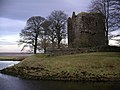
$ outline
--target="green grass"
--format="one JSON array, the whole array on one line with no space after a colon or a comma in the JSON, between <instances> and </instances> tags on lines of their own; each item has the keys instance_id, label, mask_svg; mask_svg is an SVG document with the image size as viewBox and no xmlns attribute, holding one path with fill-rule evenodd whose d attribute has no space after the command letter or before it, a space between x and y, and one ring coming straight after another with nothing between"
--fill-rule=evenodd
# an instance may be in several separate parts
<instances>
[{"instance_id":1,"label":"green grass","mask_svg":"<svg viewBox=\"0 0 120 90\"><path fill-rule=\"evenodd\" d=\"M0 60L7 59L13 59L15 57L13 56L0 56Z\"/></svg>"},{"instance_id":2,"label":"green grass","mask_svg":"<svg viewBox=\"0 0 120 90\"><path fill-rule=\"evenodd\" d=\"M0 61L4 61L8 60L11 61L9 60L13 61L17 60L20 61L26 58L28 56L0 56Z\"/></svg>"},{"instance_id":3,"label":"green grass","mask_svg":"<svg viewBox=\"0 0 120 90\"><path fill-rule=\"evenodd\" d=\"M23 73L25 73L23 74L30 77L28 78L38 77L36 78L49 79L67 80L88 80L101 79L99 80L106 79L120 79L120 53L118 52L97 52L95 53L87 53L71 55L59 56L50 56L52 57L43 54L39 54L35 55L32 56L27 58L20 63L14 66L14 69L18 68L21 69L22 67L22 70L18 70Z\"/></svg>"}]
</instances>

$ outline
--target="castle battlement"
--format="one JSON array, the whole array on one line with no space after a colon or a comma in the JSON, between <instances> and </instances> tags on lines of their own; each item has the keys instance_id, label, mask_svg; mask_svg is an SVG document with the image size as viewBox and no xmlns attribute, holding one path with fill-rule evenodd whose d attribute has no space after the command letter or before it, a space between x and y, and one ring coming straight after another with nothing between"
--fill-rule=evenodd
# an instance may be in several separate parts
<instances>
[{"instance_id":1,"label":"castle battlement","mask_svg":"<svg viewBox=\"0 0 120 90\"><path fill-rule=\"evenodd\" d=\"M98 13L90 13L82 12L76 15L75 16L75 12L74 11L71 19L69 16L68 21L68 43L69 47L74 48L88 47L92 47L97 46L105 45L105 23L104 18L105 18L102 14Z\"/></svg>"}]
</instances>

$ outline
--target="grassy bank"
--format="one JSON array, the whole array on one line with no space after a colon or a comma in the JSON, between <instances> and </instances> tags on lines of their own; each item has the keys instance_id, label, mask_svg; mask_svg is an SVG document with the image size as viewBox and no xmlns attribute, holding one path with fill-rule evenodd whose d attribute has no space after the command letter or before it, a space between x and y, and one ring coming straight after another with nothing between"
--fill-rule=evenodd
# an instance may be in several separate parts
<instances>
[{"instance_id":1,"label":"grassy bank","mask_svg":"<svg viewBox=\"0 0 120 90\"><path fill-rule=\"evenodd\" d=\"M94 53L88 53L71 55L59 56L50 56L52 57L43 54L39 54L31 56L22 61L18 64L12 67L2 70L1 72L13 75L22 77L23 78L32 79L36 79L53 80L65 80L90 81L119 81L120 79L120 53L118 52L98 52Z\"/></svg>"},{"instance_id":2,"label":"grassy bank","mask_svg":"<svg viewBox=\"0 0 120 90\"><path fill-rule=\"evenodd\" d=\"M0 56L0 61L21 61L28 57L29 56Z\"/></svg>"}]
</instances>

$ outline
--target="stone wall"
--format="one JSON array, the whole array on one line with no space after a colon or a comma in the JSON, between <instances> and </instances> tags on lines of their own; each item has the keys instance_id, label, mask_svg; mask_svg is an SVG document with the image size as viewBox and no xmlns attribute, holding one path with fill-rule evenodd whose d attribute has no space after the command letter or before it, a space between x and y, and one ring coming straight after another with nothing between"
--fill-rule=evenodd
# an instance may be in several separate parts
<instances>
[{"instance_id":1,"label":"stone wall","mask_svg":"<svg viewBox=\"0 0 120 90\"><path fill-rule=\"evenodd\" d=\"M70 17L68 20L68 46L71 48L75 48L88 47L92 47L100 45L105 45L105 24L103 15L99 13L80 13L77 15L76 16L74 11L71 19Z\"/></svg>"},{"instance_id":2,"label":"stone wall","mask_svg":"<svg viewBox=\"0 0 120 90\"><path fill-rule=\"evenodd\" d=\"M93 52L120 52L120 47L114 46L97 46L99 47L95 47L83 48L71 48L57 49L51 49L47 50L46 54L50 56L55 56L68 55L82 53L86 53L90 52L88 53Z\"/></svg>"},{"instance_id":3,"label":"stone wall","mask_svg":"<svg viewBox=\"0 0 120 90\"><path fill-rule=\"evenodd\" d=\"M80 53L90 52L90 49L86 48L81 48L77 49L73 48L65 48L63 49L51 49L47 50L46 54L50 55L51 56L55 56L68 55Z\"/></svg>"}]
</instances>

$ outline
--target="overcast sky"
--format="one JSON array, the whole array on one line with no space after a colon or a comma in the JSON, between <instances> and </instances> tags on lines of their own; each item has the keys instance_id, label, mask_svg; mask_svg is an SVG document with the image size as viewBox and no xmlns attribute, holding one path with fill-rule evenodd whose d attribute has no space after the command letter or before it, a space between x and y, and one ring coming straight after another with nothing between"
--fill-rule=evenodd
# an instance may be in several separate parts
<instances>
[{"instance_id":1,"label":"overcast sky","mask_svg":"<svg viewBox=\"0 0 120 90\"><path fill-rule=\"evenodd\" d=\"M0 0L0 52L19 52L21 48L22 47L18 48L17 42L15 42L19 40L19 34L21 30L22 29L24 28L26 20L32 16L34 16L38 15L46 18L53 10L63 10L68 16L72 16L71 15L74 10L77 14L78 13L87 11L88 7L89 3L90 5L91 0Z\"/></svg>"}]
</instances>

